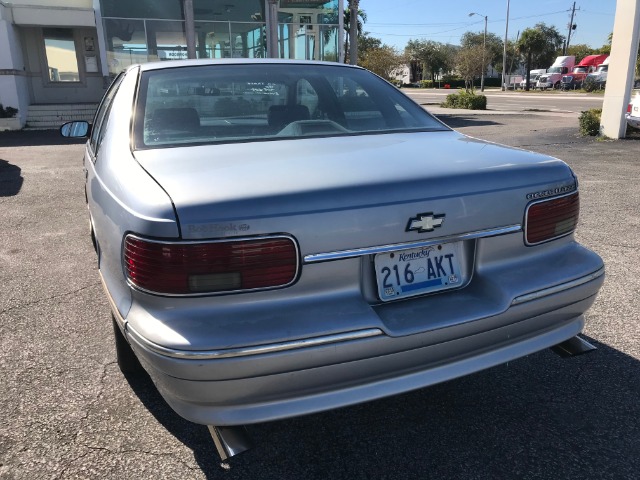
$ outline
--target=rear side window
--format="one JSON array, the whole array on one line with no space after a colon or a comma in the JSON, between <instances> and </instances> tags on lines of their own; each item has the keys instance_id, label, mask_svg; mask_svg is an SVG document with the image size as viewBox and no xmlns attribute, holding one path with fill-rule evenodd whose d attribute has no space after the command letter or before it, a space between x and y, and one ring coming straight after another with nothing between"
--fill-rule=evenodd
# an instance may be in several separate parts
<instances>
[{"instance_id":1,"label":"rear side window","mask_svg":"<svg viewBox=\"0 0 640 480\"><path fill-rule=\"evenodd\" d=\"M90 140L90 145L94 155L96 154L98 149L106 127L106 122L113 99L124 76L124 73L120 73L114 80L106 92L94 118Z\"/></svg>"},{"instance_id":2,"label":"rear side window","mask_svg":"<svg viewBox=\"0 0 640 480\"><path fill-rule=\"evenodd\" d=\"M389 84L365 70L338 66L264 63L260 64L240 64L208 65L151 70L142 73L135 130L135 145L137 149L180 145L252 141L313 136L333 136L404 131L447 130L443 125Z\"/></svg>"}]
</instances>

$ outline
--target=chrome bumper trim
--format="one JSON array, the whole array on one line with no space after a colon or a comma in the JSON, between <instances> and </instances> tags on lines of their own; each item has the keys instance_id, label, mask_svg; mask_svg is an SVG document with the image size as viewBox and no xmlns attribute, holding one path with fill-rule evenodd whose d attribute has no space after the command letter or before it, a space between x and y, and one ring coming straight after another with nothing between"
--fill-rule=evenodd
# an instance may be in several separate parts
<instances>
[{"instance_id":1,"label":"chrome bumper trim","mask_svg":"<svg viewBox=\"0 0 640 480\"><path fill-rule=\"evenodd\" d=\"M303 260L305 264L331 261L388 252L406 249L425 247L438 244L459 241L483 238L515 233L522 231L521 225L517 224L515 225L507 226L494 229L472 232L464 234L435 238L427 240L370 247L306 255Z\"/></svg>"},{"instance_id":2,"label":"chrome bumper trim","mask_svg":"<svg viewBox=\"0 0 640 480\"><path fill-rule=\"evenodd\" d=\"M595 272L575 280L527 294L516 297L512 302L511 305L516 305L531 301L569 289L585 284L605 274L605 270L604 267Z\"/></svg>"},{"instance_id":3,"label":"chrome bumper trim","mask_svg":"<svg viewBox=\"0 0 640 480\"><path fill-rule=\"evenodd\" d=\"M380 329L375 328L292 341L262 345L227 349L211 350L181 350L164 347L150 341L141 335L128 322L127 331L133 338L144 347L160 355L174 358L194 360L203 360L244 357L299 349L355 340L383 335Z\"/></svg>"}]
</instances>

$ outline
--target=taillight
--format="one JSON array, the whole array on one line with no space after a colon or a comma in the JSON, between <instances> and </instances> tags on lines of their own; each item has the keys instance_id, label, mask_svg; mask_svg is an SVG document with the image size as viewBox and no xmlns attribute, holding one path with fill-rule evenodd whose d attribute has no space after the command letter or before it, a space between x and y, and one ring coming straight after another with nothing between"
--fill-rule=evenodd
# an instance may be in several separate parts
<instances>
[{"instance_id":1,"label":"taillight","mask_svg":"<svg viewBox=\"0 0 640 480\"><path fill-rule=\"evenodd\" d=\"M131 284L143 290L154 293L176 295L184 295L262 289L286 286L295 280L298 267L298 257L296 245L292 239L287 237L277 237L258 239L200 242L161 242L143 239L129 234L124 241L124 261L126 274Z\"/></svg>"},{"instance_id":2,"label":"taillight","mask_svg":"<svg viewBox=\"0 0 640 480\"><path fill-rule=\"evenodd\" d=\"M568 234L575 230L578 221L579 211L579 198L578 191L574 193L560 197L533 203L527 208L525 224L525 240L527 245L534 245L560 237Z\"/></svg>"},{"instance_id":3,"label":"taillight","mask_svg":"<svg viewBox=\"0 0 640 480\"><path fill-rule=\"evenodd\" d=\"M633 104L629 103L627 109L627 113L631 113L632 111L632 105Z\"/></svg>"}]
</instances>

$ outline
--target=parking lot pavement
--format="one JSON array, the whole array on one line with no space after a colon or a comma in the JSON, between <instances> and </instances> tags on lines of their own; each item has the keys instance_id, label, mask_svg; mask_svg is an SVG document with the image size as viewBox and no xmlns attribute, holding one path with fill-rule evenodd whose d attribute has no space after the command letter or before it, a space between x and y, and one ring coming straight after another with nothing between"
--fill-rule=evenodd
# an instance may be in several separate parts
<instances>
[{"instance_id":1,"label":"parking lot pavement","mask_svg":"<svg viewBox=\"0 0 640 480\"><path fill-rule=\"evenodd\" d=\"M0 410L0 479L81 478L368 479L376 478L553 479L561 478L636 479L640 470L640 321L640 222L637 211L640 200L640 140L599 141L577 137L577 119L560 116L445 115L441 119L465 134L557 156L568 162L580 177L581 217L577 238L605 258L607 281L588 316L585 337L599 347L594 354L564 360L546 351L477 374L407 394L326 413L249 427L257 446L231 461L231 471L222 470L205 427L188 423L174 414L159 396L148 378L125 378L117 369L107 302L102 293L88 231L81 163L82 145L61 141L52 133L0 134Z\"/></svg>"}]
</instances>

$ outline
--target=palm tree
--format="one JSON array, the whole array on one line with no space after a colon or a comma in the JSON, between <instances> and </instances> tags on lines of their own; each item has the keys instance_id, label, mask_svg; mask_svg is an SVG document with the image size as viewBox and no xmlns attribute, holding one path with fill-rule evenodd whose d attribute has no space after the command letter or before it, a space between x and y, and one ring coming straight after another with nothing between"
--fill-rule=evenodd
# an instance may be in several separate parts
<instances>
[{"instance_id":1,"label":"palm tree","mask_svg":"<svg viewBox=\"0 0 640 480\"><path fill-rule=\"evenodd\" d=\"M349 51L349 37L351 21L351 9L347 7L344 11L343 23L344 29L346 33L345 44L345 63L347 59L347 54ZM367 20L367 16L365 11L359 8L358 8L357 12L356 21L356 29L358 38L363 32L364 24ZM349 0L349 4L350 6L353 0Z\"/></svg>"},{"instance_id":2,"label":"palm tree","mask_svg":"<svg viewBox=\"0 0 640 480\"><path fill-rule=\"evenodd\" d=\"M517 49L521 55L523 55L526 59L526 85L525 89L527 92L530 88L530 72L533 55L545 49L547 42L544 34L540 29L534 28L528 28L523 31L522 34L517 43Z\"/></svg>"}]
</instances>

